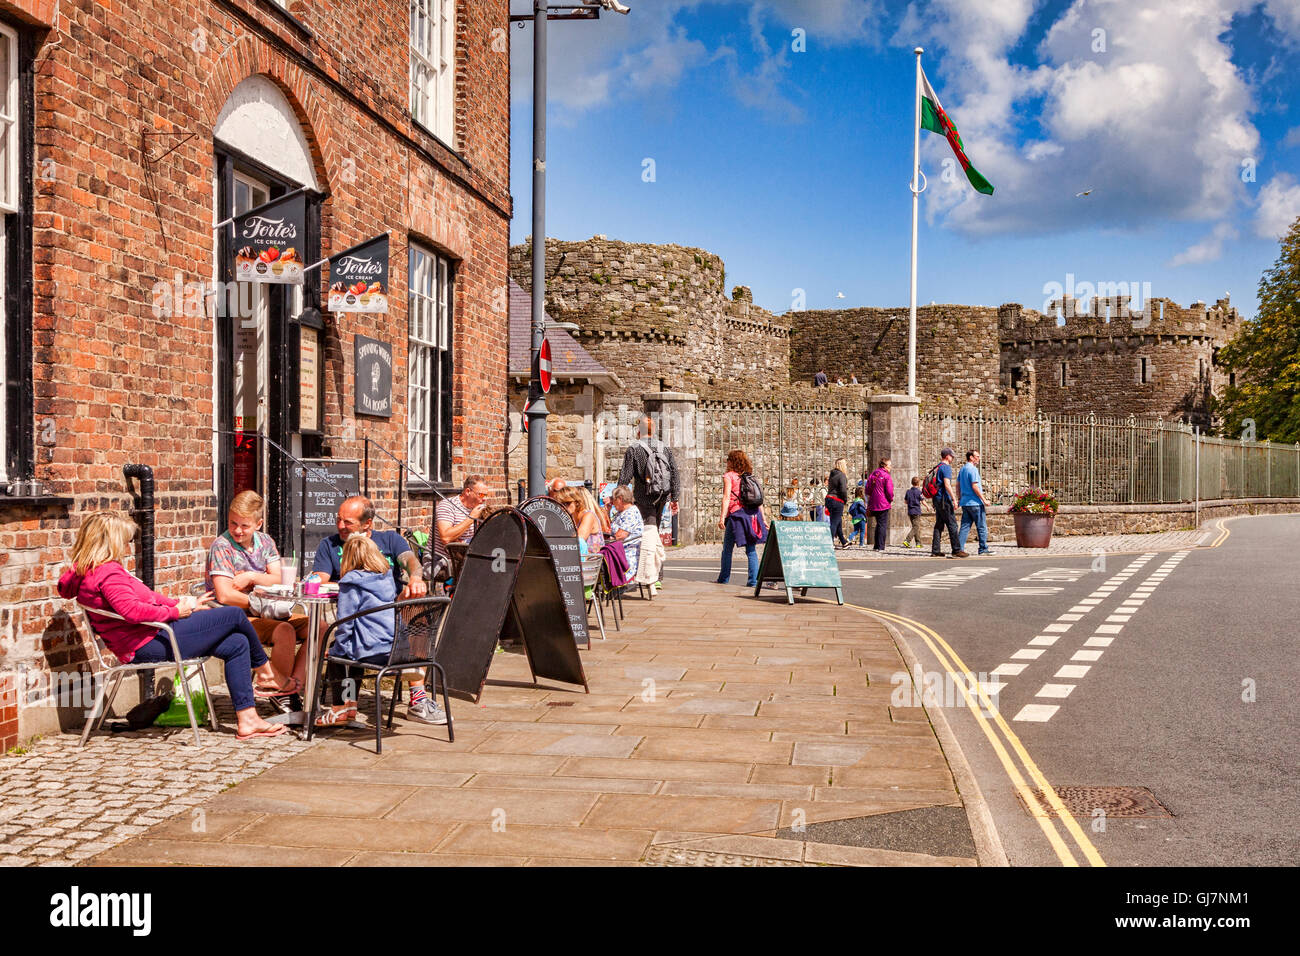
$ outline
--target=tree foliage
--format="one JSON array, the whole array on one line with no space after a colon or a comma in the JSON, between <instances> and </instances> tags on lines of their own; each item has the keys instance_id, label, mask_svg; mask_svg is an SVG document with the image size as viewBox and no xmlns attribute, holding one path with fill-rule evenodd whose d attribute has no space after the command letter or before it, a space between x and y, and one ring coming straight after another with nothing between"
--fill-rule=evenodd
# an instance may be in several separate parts
<instances>
[{"instance_id":1,"label":"tree foliage","mask_svg":"<svg viewBox=\"0 0 1300 956\"><path fill-rule=\"evenodd\" d=\"M1281 252L1271 268L1261 276L1259 288L1260 307L1255 318L1244 323L1236 335L1219 353L1219 361L1236 376L1236 383L1225 390L1216 410L1223 416L1223 434L1236 438L1243 434L1246 420L1253 419L1257 439L1288 443L1300 441L1300 218L1296 219L1281 242Z\"/></svg>"}]
</instances>

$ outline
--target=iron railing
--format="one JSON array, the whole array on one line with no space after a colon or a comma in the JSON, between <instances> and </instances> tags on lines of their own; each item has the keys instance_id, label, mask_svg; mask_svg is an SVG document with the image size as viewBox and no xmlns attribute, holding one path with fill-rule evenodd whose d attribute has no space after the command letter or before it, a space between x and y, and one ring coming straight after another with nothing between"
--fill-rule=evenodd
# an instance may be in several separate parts
<instances>
[{"instance_id":1,"label":"iron railing","mask_svg":"<svg viewBox=\"0 0 1300 956\"><path fill-rule=\"evenodd\" d=\"M1300 496L1300 446L1241 441L1203 436L1189 425L1148 419L1039 414L1031 418L977 414L926 414L920 416L921 467L928 470L944 444L954 449L959 465L970 448L980 452L982 487L990 502L1006 504L1022 489L1036 485L1051 489L1062 504L1152 504L1228 498Z\"/></svg>"}]
</instances>

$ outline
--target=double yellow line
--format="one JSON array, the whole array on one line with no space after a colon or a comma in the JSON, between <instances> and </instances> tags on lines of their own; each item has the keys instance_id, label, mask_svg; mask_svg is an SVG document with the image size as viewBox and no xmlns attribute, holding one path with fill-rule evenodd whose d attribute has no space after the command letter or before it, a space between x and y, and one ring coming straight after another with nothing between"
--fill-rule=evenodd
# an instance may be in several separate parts
<instances>
[{"instance_id":1,"label":"double yellow line","mask_svg":"<svg viewBox=\"0 0 1300 956\"><path fill-rule=\"evenodd\" d=\"M972 678L973 692L962 679L955 681L977 724L985 734L1009 778L1040 827L1062 864L1066 866L1081 865L1075 853L1076 848L1089 865L1098 867L1106 865L1096 848L1071 814L977 680ZM913 632L924 640L942 669L954 675L973 674L952 648L940 635L924 624L889 612L850 604L846 606L874 615ZM1055 813L1055 818L1043 809L1026 779L1026 775L1042 792L1044 798ZM1058 825L1073 839L1074 847L1063 837ZM1009 746L1019 760L1020 767L1008 752Z\"/></svg>"}]
</instances>

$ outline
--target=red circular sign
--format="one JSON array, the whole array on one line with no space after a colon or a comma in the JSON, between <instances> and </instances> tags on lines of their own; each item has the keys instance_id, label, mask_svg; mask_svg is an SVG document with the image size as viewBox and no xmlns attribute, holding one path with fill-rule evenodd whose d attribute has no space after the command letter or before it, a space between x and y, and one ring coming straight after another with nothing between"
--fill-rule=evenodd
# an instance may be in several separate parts
<instances>
[{"instance_id":1,"label":"red circular sign","mask_svg":"<svg viewBox=\"0 0 1300 956\"><path fill-rule=\"evenodd\" d=\"M539 376L541 388L544 393L549 393L552 384L551 353L549 341L544 339L539 352Z\"/></svg>"}]
</instances>

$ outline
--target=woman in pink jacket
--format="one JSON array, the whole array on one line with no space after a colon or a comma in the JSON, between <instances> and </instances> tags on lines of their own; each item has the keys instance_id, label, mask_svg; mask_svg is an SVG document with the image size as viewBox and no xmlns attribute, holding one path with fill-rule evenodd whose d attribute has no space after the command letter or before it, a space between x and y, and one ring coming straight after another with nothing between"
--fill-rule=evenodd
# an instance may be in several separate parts
<instances>
[{"instance_id":1,"label":"woman in pink jacket","mask_svg":"<svg viewBox=\"0 0 1300 956\"><path fill-rule=\"evenodd\" d=\"M179 601L149 589L120 564L137 529L127 517L116 512L96 512L83 521L72 550L72 565L63 572L58 585L61 597L75 599L88 609L92 627L122 663L161 663L173 659L170 643L162 630L146 626L145 622L171 623L181 654L186 657L215 656L225 661L225 677L237 715L237 739L278 736L287 730L283 725L270 724L257 714L250 670L254 668L269 683L281 684L284 679L275 674L254 629L242 608L226 607L195 611L212 593L200 597L184 596ZM127 620L123 621L94 614L95 607L118 614Z\"/></svg>"},{"instance_id":2,"label":"woman in pink jacket","mask_svg":"<svg viewBox=\"0 0 1300 956\"><path fill-rule=\"evenodd\" d=\"M867 493L867 508L875 519L874 550L885 551L887 544L890 508L894 497L894 489L891 472L891 462L889 458L880 459L877 469L867 479L865 489Z\"/></svg>"}]
</instances>

